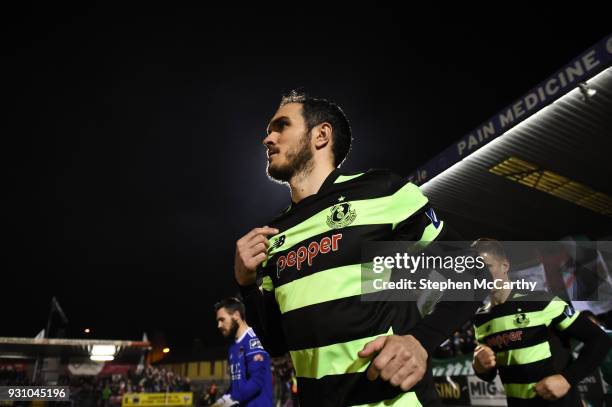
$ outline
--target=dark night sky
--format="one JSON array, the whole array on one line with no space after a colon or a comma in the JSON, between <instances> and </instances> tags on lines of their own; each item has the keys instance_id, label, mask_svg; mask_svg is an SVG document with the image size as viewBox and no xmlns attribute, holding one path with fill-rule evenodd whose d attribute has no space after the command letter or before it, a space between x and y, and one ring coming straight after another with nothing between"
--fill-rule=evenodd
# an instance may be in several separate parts
<instances>
[{"instance_id":1,"label":"dark night sky","mask_svg":"<svg viewBox=\"0 0 612 407\"><path fill-rule=\"evenodd\" d=\"M143 331L164 333L170 346L187 347L195 337L207 345L223 343L213 324L212 303L235 292L232 271L234 243L242 234L272 218L288 201L287 189L267 181L262 140L267 121L273 114L283 91L302 86L311 94L336 100L350 117L356 142L345 168L389 167L405 175L608 34L608 26L595 20L578 28L573 17L562 21L529 13L502 24L497 13L488 23L443 17L434 12L410 14L393 9L363 9L353 16L312 11L302 15L296 10L133 9L116 9L21 9L3 13L3 90L6 116L2 122L5 204L0 336L33 336L45 325L51 295L56 295L70 320L69 335L77 336L84 326L94 329L94 337L139 339Z\"/></svg>"}]
</instances>

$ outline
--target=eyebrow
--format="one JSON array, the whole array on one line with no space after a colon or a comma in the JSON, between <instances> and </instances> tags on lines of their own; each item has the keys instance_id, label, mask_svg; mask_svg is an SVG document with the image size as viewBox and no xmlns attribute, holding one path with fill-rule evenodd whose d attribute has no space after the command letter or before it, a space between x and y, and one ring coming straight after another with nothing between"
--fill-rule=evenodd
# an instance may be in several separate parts
<instances>
[{"instance_id":1,"label":"eyebrow","mask_svg":"<svg viewBox=\"0 0 612 407\"><path fill-rule=\"evenodd\" d=\"M280 116L270 122L266 129L266 134L269 135L271 131L277 128L281 122L285 121L289 123L290 123L290 121L289 117L285 116Z\"/></svg>"}]
</instances>

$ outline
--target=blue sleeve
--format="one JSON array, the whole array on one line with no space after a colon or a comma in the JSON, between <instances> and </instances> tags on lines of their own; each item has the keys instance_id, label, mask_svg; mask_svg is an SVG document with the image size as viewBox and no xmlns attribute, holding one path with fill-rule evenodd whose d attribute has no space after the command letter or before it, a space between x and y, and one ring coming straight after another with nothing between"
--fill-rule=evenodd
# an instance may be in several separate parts
<instances>
[{"instance_id":1,"label":"blue sleeve","mask_svg":"<svg viewBox=\"0 0 612 407\"><path fill-rule=\"evenodd\" d=\"M228 352L227 365L227 369L230 371L226 373L230 374L229 375L229 386L223 394L223 395L230 394L231 396L232 389L233 385L232 387L233 379L232 381L231 363L230 363L232 351L231 347L230 346L230 351Z\"/></svg>"},{"instance_id":2,"label":"blue sleeve","mask_svg":"<svg viewBox=\"0 0 612 407\"><path fill-rule=\"evenodd\" d=\"M270 362L269 356L266 351L258 350L254 350L245 355L245 360L249 377L247 378L246 382L241 385L239 389L231 392L231 397L242 404L246 403L259 395L266 383L266 375L271 375Z\"/></svg>"}]
</instances>

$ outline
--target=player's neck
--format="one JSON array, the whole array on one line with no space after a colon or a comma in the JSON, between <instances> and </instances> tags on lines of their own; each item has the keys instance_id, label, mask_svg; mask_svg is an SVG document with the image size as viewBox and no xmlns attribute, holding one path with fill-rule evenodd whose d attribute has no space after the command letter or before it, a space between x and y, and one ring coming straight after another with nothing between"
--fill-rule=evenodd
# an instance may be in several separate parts
<instances>
[{"instance_id":1,"label":"player's neck","mask_svg":"<svg viewBox=\"0 0 612 407\"><path fill-rule=\"evenodd\" d=\"M235 340L239 340L250 327L245 323L240 323L237 332L236 330Z\"/></svg>"},{"instance_id":2,"label":"player's neck","mask_svg":"<svg viewBox=\"0 0 612 407\"><path fill-rule=\"evenodd\" d=\"M301 201L301 200L318 192L325 180L335 168L331 163L323 163L321 164L313 163L313 166L300 173L295 175L289 182L292 202L297 203Z\"/></svg>"},{"instance_id":3,"label":"player's neck","mask_svg":"<svg viewBox=\"0 0 612 407\"><path fill-rule=\"evenodd\" d=\"M494 293L492 297L492 301L493 305L496 305L504 303L508 298L509 297L512 290L510 289L500 289ZM502 283L504 283L508 281L507 279L502 279Z\"/></svg>"}]
</instances>

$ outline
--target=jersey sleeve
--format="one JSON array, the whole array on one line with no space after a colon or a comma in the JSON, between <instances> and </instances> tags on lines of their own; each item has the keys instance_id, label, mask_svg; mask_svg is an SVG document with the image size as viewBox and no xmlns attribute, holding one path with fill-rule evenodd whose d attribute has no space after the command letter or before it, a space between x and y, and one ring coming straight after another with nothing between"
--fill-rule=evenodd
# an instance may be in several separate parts
<instances>
[{"instance_id":1,"label":"jersey sleeve","mask_svg":"<svg viewBox=\"0 0 612 407\"><path fill-rule=\"evenodd\" d=\"M420 242L426 245L429 242L436 240L441 234L444 229L444 221L439 218L420 188L403 178L391 173L389 176L389 187L393 194L389 196L389 201L387 210L393 214L396 221L393 225L393 239L398 240Z\"/></svg>"},{"instance_id":2,"label":"jersey sleeve","mask_svg":"<svg viewBox=\"0 0 612 407\"><path fill-rule=\"evenodd\" d=\"M274 290L270 278L266 276L263 278L263 282L261 287L255 284L249 286L241 287L241 294L243 298L246 310L247 323L252 326L260 339L265 350L272 356L280 356L286 354L288 350L282 326L280 309L274 296Z\"/></svg>"},{"instance_id":3,"label":"jersey sleeve","mask_svg":"<svg viewBox=\"0 0 612 407\"><path fill-rule=\"evenodd\" d=\"M474 374L479 378L484 381L490 382L494 380L497 375L497 367L494 367L482 373L477 372L474 368Z\"/></svg>"},{"instance_id":4,"label":"jersey sleeve","mask_svg":"<svg viewBox=\"0 0 612 407\"><path fill-rule=\"evenodd\" d=\"M228 394L231 395L233 385L232 387L232 385L233 381L231 375L231 366L229 362L227 365L227 369L226 374L228 374L230 376L229 385L224 394ZM228 354L228 362L230 359L231 353L231 349L230 352L230 354Z\"/></svg>"},{"instance_id":5,"label":"jersey sleeve","mask_svg":"<svg viewBox=\"0 0 612 407\"><path fill-rule=\"evenodd\" d=\"M390 186L396 191L392 196L392 204L393 210L401 214L401 220L393 225L393 240L414 242L417 248L426 250L431 242L445 240L461 240L459 236L449 233L444 221L440 219L430 204L427 198L417 186L398 176L391 174L390 179ZM432 312L426 315L409 333L415 337L427 351L430 355L446 338L472 318L478 307L482 305L482 301L446 301L444 295L437 303ZM475 298L480 298L484 295L475 295ZM467 278L467 274L461 277ZM436 251L442 250L438 247Z\"/></svg>"},{"instance_id":6,"label":"jersey sleeve","mask_svg":"<svg viewBox=\"0 0 612 407\"><path fill-rule=\"evenodd\" d=\"M245 383L241 385L239 389L232 390L231 398L241 403L239 405L244 405L259 395L268 381L265 375L271 375L270 358L267 352L260 346L249 350L245 354L245 362L247 373L247 379Z\"/></svg>"},{"instance_id":7,"label":"jersey sleeve","mask_svg":"<svg viewBox=\"0 0 612 407\"><path fill-rule=\"evenodd\" d=\"M551 321L551 328L552 328L558 331L564 331L577 320L580 314L579 312L575 311L572 305L563 300L558 297L554 297L543 311L549 314Z\"/></svg>"},{"instance_id":8,"label":"jersey sleeve","mask_svg":"<svg viewBox=\"0 0 612 407\"><path fill-rule=\"evenodd\" d=\"M584 343L576 360L570 363L561 373L571 385L575 385L585 377L592 373L605 358L609 351L612 344L610 339L603 330L596 325L585 315L575 311L571 305L556 297L547 308L551 308L550 313L555 316L551 322L551 327L564 335L578 340Z\"/></svg>"}]
</instances>

